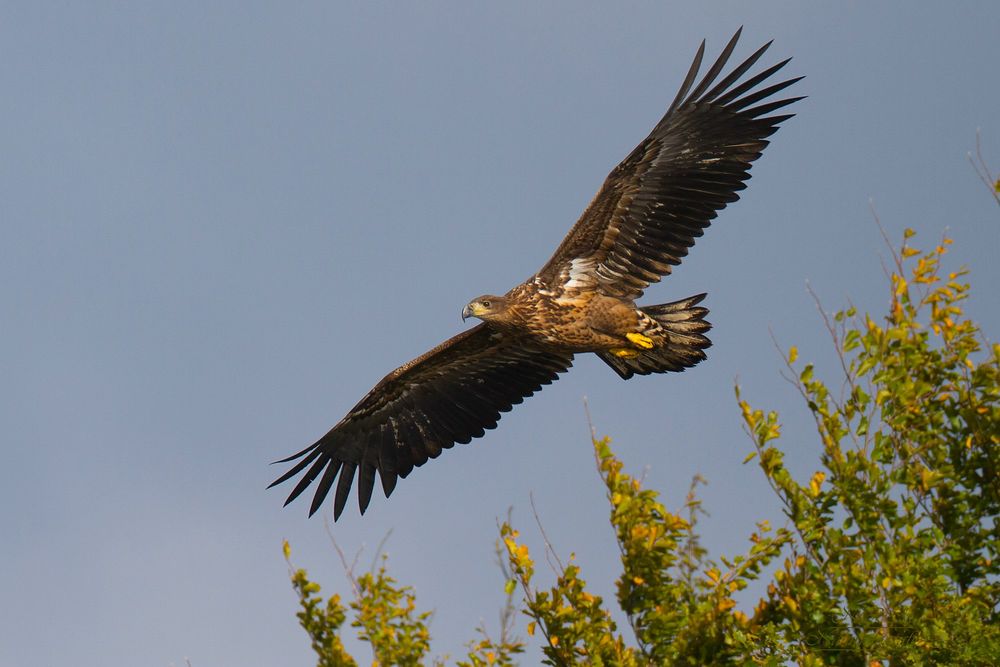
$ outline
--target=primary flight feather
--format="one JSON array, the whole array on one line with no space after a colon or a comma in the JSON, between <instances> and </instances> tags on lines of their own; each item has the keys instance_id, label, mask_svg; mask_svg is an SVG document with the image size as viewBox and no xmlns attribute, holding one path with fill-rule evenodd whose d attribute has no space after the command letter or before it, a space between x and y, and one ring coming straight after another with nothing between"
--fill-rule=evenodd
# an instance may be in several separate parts
<instances>
[{"instance_id":1,"label":"primary flight feather","mask_svg":"<svg viewBox=\"0 0 1000 667\"><path fill-rule=\"evenodd\" d=\"M782 61L748 78L742 79L770 46L770 41L720 79L741 34L738 30L700 82L695 84L705 51L703 41L674 101L649 135L612 171L582 216L539 272L502 296L484 295L465 305L462 318L475 317L483 322L389 373L330 431L311 446L279 462L297 462L270 486L302 474L286 500L286 505L316 482L309 515L316 512L334 486L334 518L341 516L356 476L360 513L366 511L378 476L387 498L399 479L456 443L466 443L496 426L501 415L570 368L576 353L594 352L622 377L683 370L703 360L708 346L706 309L697 305L705 294L667 304L639 307L635 303L646 287L670 273L721 209L738 200L752 165L769 142L765 139L793 114L770 114L802 98L772 98L802 77L759 87L789 61Z\"/></svg>"}]
</instances>

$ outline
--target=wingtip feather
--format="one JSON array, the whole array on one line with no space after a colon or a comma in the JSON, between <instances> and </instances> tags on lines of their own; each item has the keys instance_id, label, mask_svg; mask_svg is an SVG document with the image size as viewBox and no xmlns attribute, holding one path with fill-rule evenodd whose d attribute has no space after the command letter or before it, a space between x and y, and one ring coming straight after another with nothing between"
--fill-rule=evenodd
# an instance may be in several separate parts
<instances>
[{"instance_id":1,"label":"wingtip feather","mask_svg":"<svg viewBox=\"0 0 1000 667\"><path fill-rule=\"evenodd\" d=\"M335 496L334 513L334 521L338 520L344 510L354 478L357 467L357 464L352 462L344 462L338 483Z\"/></svg>"},{"instance_id":2,"label":"wingtip feather","mask_svg":"<svg viewBox=\"0 0 1000 667\"><path fill-rule=\"evenodd\" d=\"M673 101L665 114L664 119L668 117L684 100L687 96L688 92L695 81L703 59L707 41L703 39L696 53L695 57L681 86Z\"/></svg>"},{"instance_id":3,"label":"wingtip feather","mask_svg":"<svg viewBox=\"0 0 1000 667\"><path fill-rule=\"evenodd\" d=\"M342 465L341 461L337 460L330 460L327 465L314 493L309 512L310 517L320 508L328 493L336 476Z\"/></svg>"}]
</instances>

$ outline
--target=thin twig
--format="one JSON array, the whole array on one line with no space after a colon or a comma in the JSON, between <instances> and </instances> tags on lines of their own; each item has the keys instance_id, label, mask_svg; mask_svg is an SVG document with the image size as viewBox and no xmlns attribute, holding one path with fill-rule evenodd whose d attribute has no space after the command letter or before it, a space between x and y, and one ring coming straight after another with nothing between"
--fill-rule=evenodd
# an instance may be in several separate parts
<instances>
[{"instance_id":1,"label":"thin twig","mask_svg":"<svg viewBox=\"0 0 1000 667\"><path fill-rule=\"evenodd\" d=\"M328 536L341 561L345 574L351 583L355 598L360 598L360 590L354 575L354 571L360 552L356 555L352 563L348 565L345 554L333 534L332 529L332 523L327 520L324 524Z\"/></svg>"},{"instance_id":2,"label":"thin twig","mask_svg":"<svg viewBox=\"0 0 1000 667\"><path fill-rule=\"evenodd\" d=\"M981 139L981 132L979 127L976 131L976 157L978 161L974 160L971 152L967 153L967 158L972 165L977 175L987 188L998 205L1000 205L1000 180L992 175L988 166L982 154Z\"/></svg>"},{"instance_id":3,"label":"thin twig","mask_svg":"<svg viewBox=\"0 0 1000 667\"><path fill-rule=\"evenodd\" d=\"M845 386L850 387L852 393L855 388L855 383L845 358L842 343L843 339L839 333L834 323L830 319L823 307L818 295L812 289L807 280L806 288L820 314L825 326L831 337L839 361L844 375L845 382ZM844 390L842 387L839 401L832 400L839 411L845 401Z\"/></svg>"},{"instance_id":4,"label":"thin twig","mask_svg":"<svg viewBox=\"0 0 1000 667\"><path fill-rule=\"evenodd\" d=\"M392 533L392 529L389 529L385 535L379 543L377 548L373 556L372 563L370 570L372 572L376 571L375 570L378 558L382 553L386 544Z\"/></svg>"},{"instance_id":5,"label":"thin twig","mask_svg":"<svg viewBox=\"0 0 1000 667\"><path fill-rule=\"evenodd\" d=\"M768 330L772 343L776 350L790 372L787 375L785 371L779 371L779 376L788 383L797 389L800 389L800 383L798 378L795 374L793 368L788 360L786 353L777 339L772 327L769 325ZM734 384L739 384L738 375L734 380Z\"/></svg>"},{"instance_id":6,"label":"thin twig","mask_svg":"<svg viewBox=\"0 0 1000 667\"><path fill-rule=\"evenodd\" d=\"M555 551L540 519L532 492L528 494L534 518L545 543L545 547L546 559L556 576L560 577L565 570L565 566ZM559 568L557 571L551 559L554 559Z\"/></svg>"},{"instance_id":7,"label":"thin twig","mask_svg":"<svg viewBox=\"0 0 1000 667\"><path fill-rule=\"evenodd\" d=\"M897 253L896 249L887 234L880 220L880 218L875 208L873 199L869 198L869 207L876 225L897 267L898 275L903 276L903 270L901 253ZM904 240L901 250L906 247L906 240Z\"/></svg>"},{"instance_id":8,"label":"thin twig","mask_svg":"<svg viewBox=\"0 0 1000 667\"><path fill-rule=\"evenodd\" d=\"M589 404L588 399L585 395L582 399L588 427L590 431L591 438L596 441L597 437L596 430L593 424L592 417L589 408Z\"/></svg>"}]
</instances>

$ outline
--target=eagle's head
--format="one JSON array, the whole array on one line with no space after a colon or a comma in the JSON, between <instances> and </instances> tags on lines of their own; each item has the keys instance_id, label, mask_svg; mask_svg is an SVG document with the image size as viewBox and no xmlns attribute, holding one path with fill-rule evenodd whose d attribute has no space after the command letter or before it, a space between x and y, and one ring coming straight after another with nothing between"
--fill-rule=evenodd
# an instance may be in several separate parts
<instances>
[{"instance_id":1,"label":"eagle's head","mask_svg":"<svg viewBox=\"0 0 1000 667\"><path fill-rule=\"evenodd\" d=\"M508 303L506 298L501 296L487 295L483 295L475 299L466 305L462 312L462 317L463 321L470 317L475 317L485 321L502 321L507 311Z\"/></svg>"}]
</instances>

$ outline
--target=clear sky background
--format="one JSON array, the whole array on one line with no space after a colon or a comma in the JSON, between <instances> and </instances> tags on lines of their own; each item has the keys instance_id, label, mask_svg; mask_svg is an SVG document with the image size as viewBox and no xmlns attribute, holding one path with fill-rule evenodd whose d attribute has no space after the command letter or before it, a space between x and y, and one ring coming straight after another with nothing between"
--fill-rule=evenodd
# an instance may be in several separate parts
<instances>
[{"instance_id":1,"label":"clear sky background","mask_svg":"<svg viewBox=\"0 0 1000 667\"><path fill-rule=\"evenodd\" d=\"M774 37L765 65L793 55L787 75L808 75L792 92L807 95L758 162L743 200L725 210L674 276L647 292L645 303L660 303L706 290L714 328L708 360L688 373L622 381L596 358L580 358L572 372L503 418L499 429L412 472L388 502L377 492L366 517L358 517L354 498L334 531L340 545L366 566L385 534L393 575L416 587L420 607L434 610L435 652L457 655L482 619L494 631L503 588L493 557L497 518L508 512L541 557L529 493L559 553L574 551L595 591L611 596L619 563L590 449L582 399L588 397L596 430L611 435L627 465L678 507L694 473L706 476L704 541L714 554L740 552L755 520L782 518L758 468L740 463L750 449L732 393L737 376L752 403L782 410L791 464L804 476L816 469L817 445L795 391L778 376L782 363L768 330L834 380L834 360L806 281L830 311L850 302L879 314L887 303L883 245L869 201L894 241L911 225L928 247L948 228L956 241L950 267L969 266L976 292L967 307L994 338L1000 329L999 209L965 160L981 126L985 156L1000 170L1000 3L596 3L332 2L0 3L0 534L0 665L270 665L312 664L281 554L282 538L328 592L349 590L319 515L307 521L305 500L281 509L287 489L264 489L284 469L267 463L304 447L334 424L383 374L462 329L461 306L481 292L503 292L541 267L611 169L654 125L672 98L703 36L712 60L738 26L746 25L737 58Z\"/></svg>"}]
</instances>

